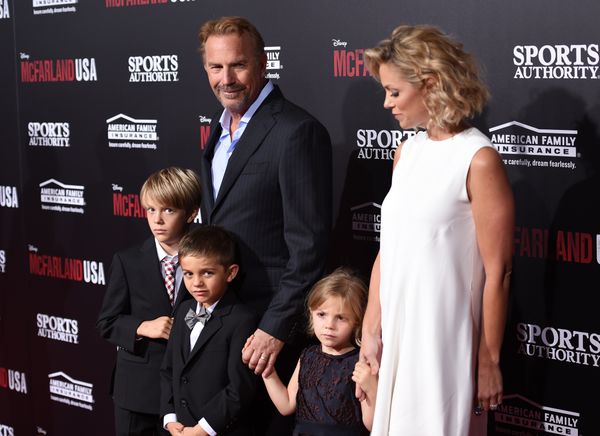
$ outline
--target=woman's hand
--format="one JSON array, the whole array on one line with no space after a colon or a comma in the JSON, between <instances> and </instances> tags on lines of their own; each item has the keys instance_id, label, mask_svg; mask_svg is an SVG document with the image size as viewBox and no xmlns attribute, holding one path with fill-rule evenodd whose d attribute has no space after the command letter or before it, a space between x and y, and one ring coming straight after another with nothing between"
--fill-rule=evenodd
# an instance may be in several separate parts
<instances>
[{"instance_id":1,"label":"woman's hand","mask_svg":"<svg viewBox=\"0 0 600 436\"><path fill-rule=\"evenodd\" d=\"M478 367L477 398L479 407L487 411L491 410L493 411L497 409L498 405L502 403L503 397L503 388L502 375L498 364L491 362L480 362Z\"/></svg>"}]
</instances>

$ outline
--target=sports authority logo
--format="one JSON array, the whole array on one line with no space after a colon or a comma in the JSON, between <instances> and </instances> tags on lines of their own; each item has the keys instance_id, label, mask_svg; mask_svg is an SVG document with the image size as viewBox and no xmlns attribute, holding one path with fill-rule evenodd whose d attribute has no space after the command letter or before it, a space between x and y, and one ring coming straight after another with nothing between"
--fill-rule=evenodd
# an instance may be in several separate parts
<instances>
[{"instance_id":1,"label":"sports authority logo","mask_svg":"<svg viewBox=\"0 0 600 436\"><path fill-rule=\"evenodd\" d=\"M10 18L10 10L8 2L8 0L0 0L0 19L6 19ZM2 436L1 433L0 436Z\"/></svg>"},{"instance_id":2,"label":"sports authority logo","mask_svg":"<svg viewBox=\"0 0 600 436\"><path fill-rule=\"evenodd\" d=\"M30 244L28 247L29 253L29 273L33 275L98 285L105 285L105 275L103 262L85 259L71 258L52 255L40 254L38 248Z\"/></svg>"},{"instance_id":3,"label":"sports authority logo","mask_svg":"<svg viewBox=\"0 0 600 436\"><path fill-rule=\"evenodd\" d=\"M105 0L105 8L124 7L147 6L181 3L186 3L195 2L195 0Z\"/></svg>"},{"instance_id":4,"label":"sports authority logo","mask_svg":"<svg viewBox=\"0 0 600 436\"><path fill-rule=\"evenodd\" d=\"M212 121L212 119L200 114L199 119L200 127L199 144L199 148L203 151L210 136L210 124Z\"/></svg>"},{"instance_id":5,"label":"sports authority logo","mask_svg":"<svg viewBox=\"0 0 600 436\"><path fill-rule=\"evenodd\" d=\"M70 406L74 406L92 411L95 401L93 395L93 384L77 380L69 376L63 372L59 371L48 375L49 381L49 385L50 399L54 401L63 403Z\"/></svg>"},{"instance_id":6,"label":"sports authority logo","mask_svg":"<svg viewBox=\"0 0 600 436\"><path fill-rule=\"evenodd\" d=\"M85 204L84 191L85 187L81 185L70 185L62 183L54 179L50 179L39 184L41 200L41 209L62 212L66 212L83 214Z\"/></svg>"},{"instance_id":7,"label":"sports authority logo","mask_svg":"<svg viewBox=\"0 0 600 436\"><path fill-rule=\"evenodd\" d=\"M411 130L385 130L363 129L358 129L356 135L356 144L359 150L357 157L358 159L375 160L393 160L395 151L399 144L408 138L415 135L417 131Z\"/></svg>"},{"instance_id":8,"label":"sports authority logo","mask_svg":"<svg viewBox=\"0 0 600 436\"><path fill-rule=\"evenodd\" d=\"M381 205L373 202L368 202L355 206L351 208L352 222L352 232L354 240L380 242L381 212Z\"/></svg>"},{"instance_id":9,"label":"sports authority logo","mask_svg":"<svg viewBox=\"0 0 600 436\"><path fill-rule=\"evenodd\" d=\"M348 42L336 38L332 38L333 54L333 73L334 77L363 77L370 76L370 73L366 67L364 60L364 49L360 48L356 49L347 49Z\"/></svg>"},{"instance_id":10,"label":"sports authority logo","mask_svg":"<svg viewBox=\"0 0 600 436\"><path fill-rule=\"evenodd\" d=\"M48 315L46 314L38 313L36 317L36 323L38 330L37 336L53 340L76 344L79 344L78 335L79 329L77 320Z\"/></svg>"},{"instance_id":11,"label":"sports authority logo","mask_svg":"<svg viewBox=\"0 0 600 436\"><path fill-rule=\"evenodd\" d=\"M13 427L0 423L0 436L13 436L15 435Z\"/></svg>"},{"instance_id":12,"label":"sports authority logo","mask_svg":"<svg viewBox=\"0 0 600 436\"><path fill-rule=\"evenodd\" d=\"M70 124L67 122L29 122L28 125L29 146L70 147Z\"/></svg>"},{"instance_id":13,"label":"sports authority logo","mask_svg":"<svg viewBox=\"0 0 600 436\"><path fill-rule=\"evenodd\" d=\"M76 6L75 6L78 2L78 0L32 0L33 10L33 15L50 14L54 14L76 12Z\"/></svg>"},{"instance_id":14,"label":"sports authority logo","mask_svg":"<svg viewBox=\"0 0 600 436\"><path fill-rule=\"evenodd\" d=\"M17 190L15 186L6 186L0 185L0 207L15 208L19 207Z\"/></svg>"},{"instance_id":15,"label":"sports authority logo","mask_svg":"<svg viewBox=\"0 0 600 436\"><path fill-rule=\"evenodd\" d=\"M516 337L519 343L517 353L530 357L552 360L571 364L595 367L600 367L600 334L552 327L548 326L544 327L536 324L522 323L516 323Z\"/></svg>"},{"instance_id":16,"label":"sports authority logo","mask_svg":"<svg viewBox=\"0 0 600 436\"><path fill-rule=\"evenodd\" d=\"M24 394L27 394L27 384L26 377L25 373L17 370L0 367L0 388L8 389L17 392Z\"/></svg>"},{"instance_id":17,"label":"sports authority logo","mask_svg":"<svg viewBox=\"0 0 600 436\"><path fill-rule=\"evenodd\" d=\"M132 217L139 218L146 218L146 211L142 205L139 194L135 193L123 193L123 187L114 183L112 184L113 196L113 215L116 216L132 218Z\"/></svg>"},{"instance_id":18,"label":"sports authority logo","mask_svg":"<svg viewBox=\"0 0 600 436\"><path fill-rule=\"evenodd\" d=\"M268 79L280 79L280 75L278 71L282 70L284 67L280 60L281 48L280 46L270 46L264 48L267 58L266 73L265 77Z\"/></svg>"},{"instance_id":19,"label":"sports authority logo","mask_svg":"<svg viewBox=\"0 0 600 436\"><path fill-rule=\"evenodd\" d=\"M572 161L533 158L538 156L544 158L566 158L573 159L579 157L575 144L578 130L539 129L516 121L511 121L488 129L491 134L491 141L498 151L507 157L503 160L506 165L514 165L530 167L539 167L575 169L577 164ZM519 159L514 156L525 156Z\"/></svg>"},{"instance_id":20,"label":"sports authority logo","mask_svg":"<svg viewBox=\"0 0 600 436\"><path fill-rule=\"evenodd\" d=\"M5 273L6 271L6 254L5 250L0 250L0 273Z\"/></svg>"},{"instance_id":21,"label":"sports authority logo","mask_svg":"<svg viewBox=\"0 0 600 436\"><path fill-rule=\"evenodd\" d=\"M573 44L569 45L518 45L513 48L513 63L515 67L514 79L596 79L600 77L598 74L600 57L598 44Z\"/></svg>"},{"instance_id":22,"label":"sports authority logo","mask_svg":"<svg viewBox=\"0 0 600 436\"><path fill-rule=\"evenodd\" d=\"M589 264L593 262L595 254L595 262L600 265L600 234L595 235L585 232L576 232L568 230L555 230L552 235L547 228L533 228L521 226L515 227L515 236L514 240L515 256L530 258L547 259L555 260L561 262L584 264Z\"/></svg>"},{"instance_id":23,"label":"sports authority logo","mask_svg":"<svg viewBox=\"0 0 600 436\"><path fill-rule=\"evenodd\" d=\"M175 82L179 81L178 62L178 55L152 55L150 56L131 56L128 60L129 82Z\"/></svg>"},{"instance_id":24,"label":"sports authority logo","mask_svg":"<svg viewBox=\"0 0 600 436\"><path fill-rule=\"evenodd\" d=\"M62 82L86 82L98 80L95 58L79 58L47 59L31 60L30 54L20 53L20 77L22 83Z\"/></svg>"},{"instance_id":25,"label":"sports authority logo","mask_svg":"<svg viewBox=\"0 0 600 436\"><path fill-rule=\"evenodd\" d=\"M156 150L159 138L157 134L158 121L155 119L135 119L121 113L106 120L107 125L108 145L111 148L144 149Z\"/></svg>"},{"instance_id":26,"label":"sports authority logo","mask_svg":"<svg viewBox=\"0 0 600 436\"><path fill-rule=\"evenodd\" d=\"M579 428L580 414L576 412L540 405L518 394L512 394L504 396L503 402L493 414L497 433L508 434L532 434L529 432L518 432L510 430L523 429L534 430L545 433L575 436L579 435Z\"/></svg>"}]
</instances>

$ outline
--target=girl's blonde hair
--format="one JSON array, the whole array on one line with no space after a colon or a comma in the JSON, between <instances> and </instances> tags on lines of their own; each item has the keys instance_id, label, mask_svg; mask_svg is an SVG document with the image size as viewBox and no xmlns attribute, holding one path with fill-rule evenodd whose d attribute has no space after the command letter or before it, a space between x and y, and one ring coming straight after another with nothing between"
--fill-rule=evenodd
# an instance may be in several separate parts
<instances>
[{"instance_id":1,"label":"girl's blonde hair","mask_svg":"<svg viewBox=\"0 0 600 436\"><path fill-rule=\"evenodd\" d=\"M307 298L307 307L309 314L309 320L308 331L310 335L314 334L314 329L310 315L311 311L315 310L325 302L329 297L340 297L344 307L349 309L355 325L354 330L354 340L357 345L360 345L362 323L367 302L367 296L368 292L365 283L352 271L343 267L339 267L333 272L316 283L311 290Z\"/></svg>"},{"instance_id":2,"label":"girl's blonde hair","mask_svg":"<svg viewBox=\"0 0 600 436\"><path fill-rule=\"evenodd\" d=\"M372 75L379 80L379 69L382 64L390 64L399 69L402 79L407 81L419 89L425 89L424 102L430 118L430 123L437 127L450 131L457 131L466 120L481 112L489 97L489 92L480 77L478 66L473 56L465 51L462 44L452 39L433 26L413 26L403 25L395 28L390 37L380 42L376 47L364 51L365 62Z\"/></svg>"}]
</instances>

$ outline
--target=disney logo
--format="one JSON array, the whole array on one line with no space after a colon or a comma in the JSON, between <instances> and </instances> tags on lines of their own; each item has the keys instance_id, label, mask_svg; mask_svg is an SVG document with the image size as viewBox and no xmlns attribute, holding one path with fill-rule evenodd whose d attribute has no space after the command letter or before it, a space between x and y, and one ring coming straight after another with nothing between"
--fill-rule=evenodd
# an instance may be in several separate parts
<instances>
[{"instance_id":1,"label":"disney logo","mask_svg":"<svg viewBox=\"0 0 600 436\"><path fill-rule=\"evenodd\" d=\"M113 183L112 185L112 189L113 191L117 191L122 192L123 190L123 188L117 184Z\"/></svg>"},{"instance_id":2,"label":"disney logo","mask_svg":"<svg viewBox=\"0 0 600 436\"><path fill-rule=\"evenodd\" d=\"M199 121L202 123L211 123L212 121L212 119L207 117L203 115L200 115L199 117Z\"/></svg>"},{"instance_id":3,"label":"disney logo","mask_svg":"<svg viewBox=\"0 0 600 436\"><path fill-rule=\"evenodd\" d=\"M36 252L36 253L38 252L38 248L31 244L28 244L28 251L32 252Z\"/></svg>"},{"instance_id":4,"label":"disney logo","mask_svg":"<svg viewBox=\"0 0 600 436\"><path fill-rule=\"evenodd\" d=\"M347 46L347 42L339 40L340 39L332 39L332 42L334 47L341 46L345 47Z\"/></svg>"},{"instance_id":5,"label":"disney logo","mask_svg":"<svg viewBox=\"0 0 600 436\"><path fill-rule=\"evenodd\" d=\"M29 59L30 57L31 56L23 52L20 52L20 59Z\"/></svg>"}]
</instances>

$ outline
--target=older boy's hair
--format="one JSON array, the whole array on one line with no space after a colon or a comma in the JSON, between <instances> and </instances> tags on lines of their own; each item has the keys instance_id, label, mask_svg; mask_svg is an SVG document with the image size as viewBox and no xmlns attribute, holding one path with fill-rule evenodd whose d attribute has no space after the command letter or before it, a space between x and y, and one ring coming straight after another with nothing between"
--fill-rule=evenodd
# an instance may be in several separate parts
<instances>
[{"instance_id":1,"label":"older boy's hair","mask_svg":"<svg viewBox=\"0 0 600 436\"><path fill-rule=\"evenodd\" d=\"M149 197L163 205L185 210L188 213L199 208L201 196L201 187L199 179L194 171L177 167L168 167L160 170L150 175L144 183L140 192L140 197L143 205L146 206L146 201Z\"/></svg>"},{"instance_id":2,"label":"older boy's hair","mask_svg":"<svg viewBox=\"0 0 600 436\"><path fill-rule=\"evenodd\" d=\"M323 278L316 283L311 290L307 298L307 307L308 311L315 310L324 303L327 298L332 297L340 297L344 306L351 312L355 322L354 337L356 344L360 346L360 341L363 318L367 303L367 297L368 293L367 288L364 282L358 275L348 268L343 267L339 267L329 275ZM314 334L314 329L312 323L312 319L309 315L309 322L308 331L310 335Z\"/></svg>"},{"instance_id":3,"label":"older boy's hair","mask_svg":"<svg viewBox=\"0 0 600 436\"><path fill-rule=\"evenodd\" d=\"M179 243L178 256L180 259L187 256L198 257L208 257L217 259L218 262L226 268L235 263L236 255L236 245L234 239L226 230L221 227L212 225L203 225L193 230L184 236Z\"/></svg>"}]
</instances>

